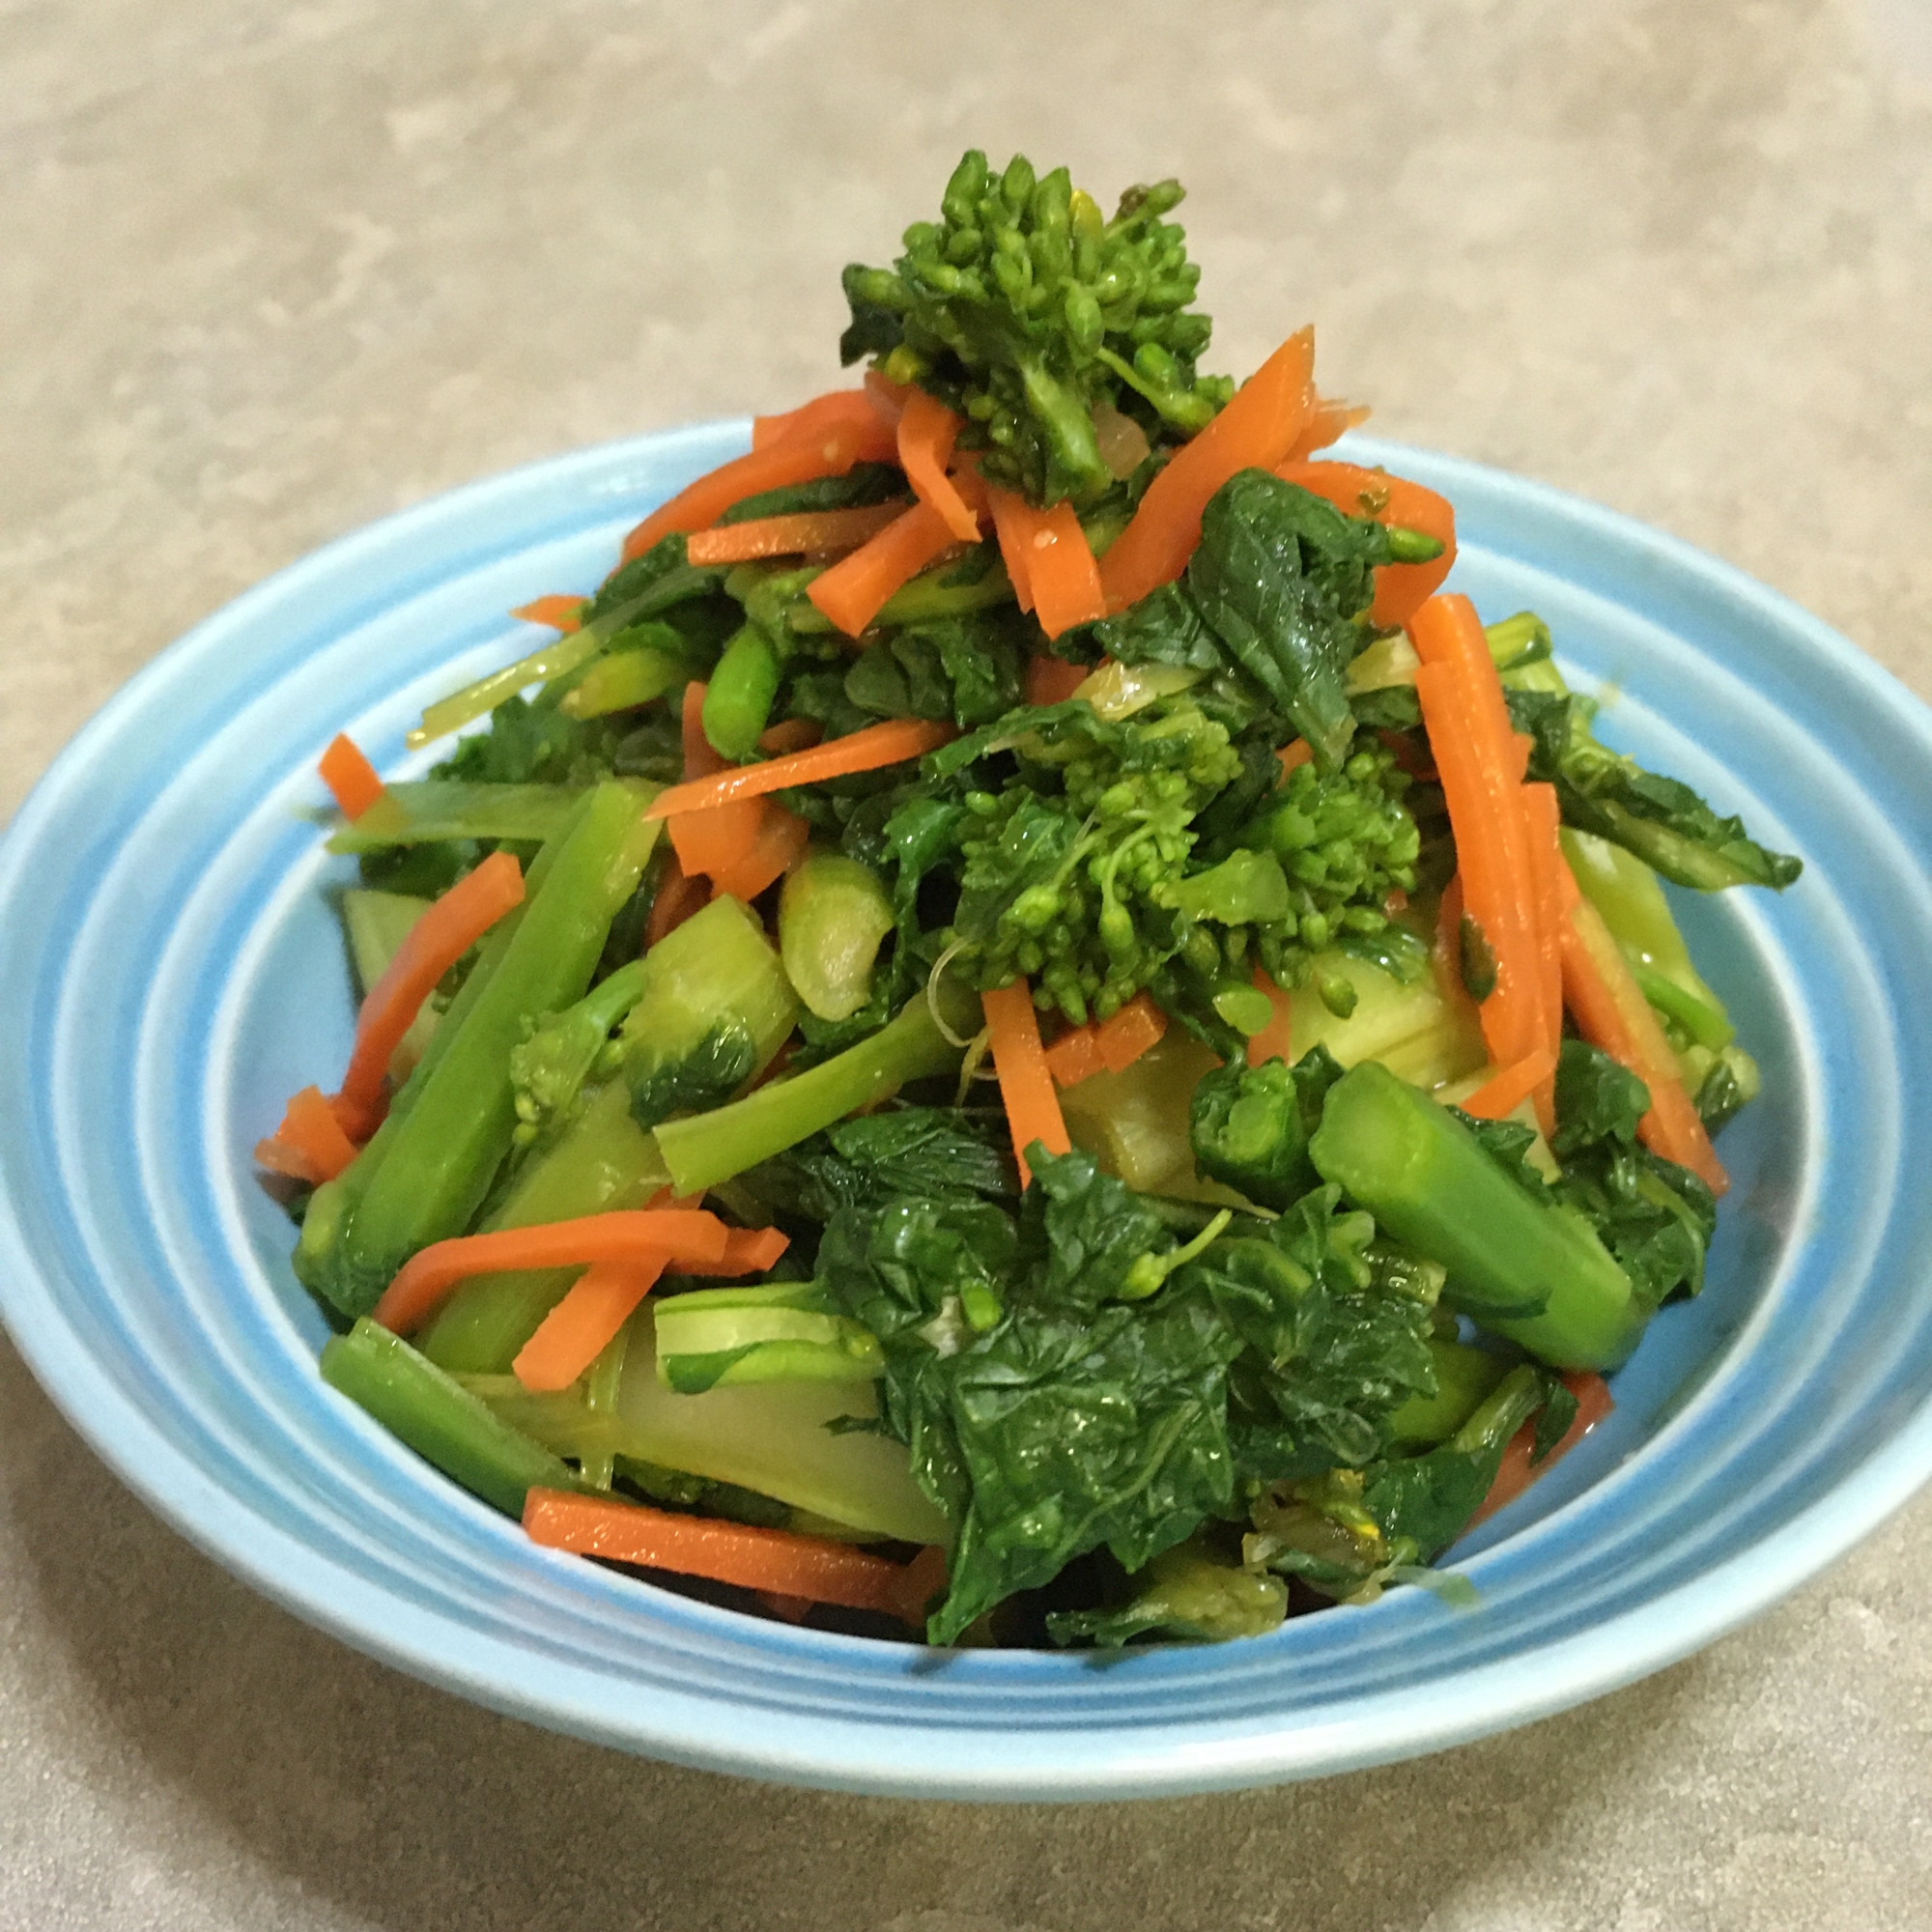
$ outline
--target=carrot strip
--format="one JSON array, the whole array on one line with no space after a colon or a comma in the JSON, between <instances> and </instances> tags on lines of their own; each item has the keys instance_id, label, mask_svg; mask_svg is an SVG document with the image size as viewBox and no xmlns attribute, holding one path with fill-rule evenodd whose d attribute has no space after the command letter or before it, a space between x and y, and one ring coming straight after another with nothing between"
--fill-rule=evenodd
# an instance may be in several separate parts
<instances>
[{"instance_id":1,"label":"carrot strip","mask_svg":"<svg viewBox=\"0 0 1932 1932\"><path fill-rule=\"evenodd\" d=\"M889 412L868 384L864 387L827 392L787 412L753 418L753 449L754 453L802 435L810 435L838 424L855 423L865 426L883 419Z\"/></svg>"},{"instance_id":2,"label":"carrot strip","mask_svg":"<svg viewBox=\"0 0 1932 1932\"><path fill-rule=\"evenodd\" d=\"M641 1261L601 1263L587 1267L548 1314L512 1362L512 1371L526 1388L544 1392L566 1389L589 1368L663 1273L667 1262L660 1256Z\"/></svg>"},{"instance_id":3,"label":"carrot strip","mask_svg":"<svg viewBox=\"0 0 1932 1932\"><path fill-rule=\"evenodd\" d=\"M589 600L580 595L549 594L514 609L509 613L512 617L551 627L564 634L570 634L581 628L581 611Z\"/></svg>"},{"instance_id":4,"label":"carrot strip","mask_svg":"<svg viewBox=\"0 0 1932 1932\"><path fill-rule=\"evenodd\" d=\"M1614 1409L1614 1401L1603 1378L1590 1372L1567 1372L1561 1378L1577 1402L1577 1411L1568 1432L1540 1463L1531 1463L1535 1435L1535 1422L1525 1424L1507 1445L1491 1490L1465 1527L1473 1527L1517 1497L1582 1439L1596 1426Z\"/></svg>"},{"instance_id":5,"label":"carrot strip","mask_svg":"<svg viewBox=\"0 0 1932 1932\"><path fill-rule=\"evenodd\" d=\"M789 1237L775 1227L753 1229L726 1229L724 1254L718 1260L680 1263L680 1272L696 1276L729 1279L769 1272L789 1246Z\"/></svg>"},{"instance_id":6,"label":"carrot strip","mask_svg":"<svg viewBox=\"0 0 1932 1932\"><path fill-rule=\"evenodd\" d=\"M1693 1104L1678 1076L1675 1055L1596 906L1578 895L1562 925L1562 970L1565 998L1583 1037L1646 1083L1652 1105L1638 1123L1638 1137L1656 1153L1696 1173L1717 1195L1724 1193L1730 1184Z\"/></svg>"},{"instance_id":7,"label":"carrot strip","mask_svg":"<svg viewBox=\"0 0 1932 1932\"><path fill-rule=\"evenodd\" d=\"M1066 1154L1071 1146L1040 1041L1037 1015L1027 981L1023 977L1008 987L981 992L981 1005L990 1034L991 1050L1023 1186L1030 1185L1031 1176L1024 1150L1037 1141L1054 1154Z\"/></svg>"},{"instance_id":8,"label":"carrot strip","mask_svg":"<svg viewBox=\"0 0 1932 1932\"><path fill-rule=\"evenodd\" d=\"M337 734L323 753L317 769L346 818L354 822L384 795L384 782L359 748L345 734Z\"/></svg>"},{"instance_id":9,"label":"carrot strip","mask_svg":"<svg viewBox=\"0 0 1932 1932\"><path fill-rule=\"evenodd\" d=\"M1512 1067L1501 1070L1459 1104L1463 1113L1486 1120L1502 1120L1553 1077L1557 1056L1547 1046L1542 1046Z\"/></svg>"},{"instance_id":10,"label":"carrot strip","mask_svg":"<svg viewBox=\"0 0 1932 1932\"><path fill-rule=\"evenodd\" d=\"M711 873L716 891L736 897L749 904L788 870L808 844L811 831L808 821L769 801L760 801L764 814L752 845L727 866ZM673 837L681 819L672 819Z\"/></svg>"},{"instance_id":11,"label":"carrot strip","mask_svg":"<svg viewBox=\"0 0 1932 1932\"><path fill-rule=\"evenodd\" d=\"M1561 882L1570 875L1559 842L1560 810L1554 786L1547 783L1522 784L1520 793L1534 898L1541 1011L1545 1030L1543 1043L1551 1059L1550 1074L1536 1090L1537 1114L1546 1137L1554 1131L1554 1066L1561 1050L1563 1020L1561 932L1566 907Z\"/></svg>"},{"instance_id":12,"label":"carrot strip","mask_svg":"<svg viewBox=\"0 0 1932 1932\"><path fill-rule=\"evenodd\" d=\"M314 1085L299 1091L287 1104L284 1119L273 1136L256 1146L257 1164L314 1185L333 1179L353 1161L357 1151L328 1101Z\"/></svg>"},{"instance_id":13,"label":"carrot strip","mask_svg":"<svg viewBox=\"0 0 1932 1932\"><path fill-rule=\"evenodd\" d=\"M357 1112L381 1114L389 1059L433 988L477 939L525 897L522 869L514 856L500 849L486 859L438 899L419 918L393 959L365 997L358 1012L355 1037L339 1100Z\"/></svg>"},{"instance_id":14,"label":"carrot strip","mask_svg":"<svg viewBox=\"0 0 1932 1932\"><path fill-rule=\"evenodd\" d=\"M377 1321L402 1335L415 1329L462 1281L478 1274L613 1262L637 1265L656 1259L680 1265L721 1259L726 1249L726 1227L707 1210L670 1208L609 1211L569 1220L453 1237L433 1243L412 1256L389 1284L372 1314Z\"/></svg>"},{"instance_id":15,"label":"carrot strip","mask_svg":"<svg viewBox=\"0 0 1932 1932\"><path fill-rule=\"evenodd\" d=\"M1002 557L1022 612L1035 609L1031 573L1031 509L1023 497L1015 493L983 484Z\"/></svg>"},{"instance_id":16,"label":"carrot strip","mask_svg":"<svg viewBox=\"0 0 1932 1932\"><path fill-rule=\"evenodd\" d=\"M955 541L943 517L931 506L921 501L902 513L865 545L826 570L808 586L807 595L823 615L848 636L859 636L894 593Z\"/></svg>"},{"instance_id":17,"label":"carrot strip","mask_svg":"<svg viewBox=\"0 0 1932 1932\"><path fill-rule=\"evenodd\" d=\"M773 557L850 550L869 540L905 510L903 500L863 507L789 514L719 526L694 533L687 540L687 557L694 566L719 565Z\"/></svg>"},{"instance_id":18,"label":"carrot strip","mask_svg":"<svg viewBox=\"0 0 1932 1932\"><path fill-rule=\"evenodd\" d=\"M1111 1072L1122 1071L1162 1039L1167 1029L1167 1016L1145 992L1141 992L1094 1029L1095 1047L1102 1065Z\"/></svg>"},{"instance_id":19,"label":"carrot strip","mask_svg":"<svg viewBox=\"0 0 1932 1932\"><path fill-rule=\"evenodd\" d=\"M892 430L874 411L868 417L843 416L820 424L801 423L793 432L706 473L640 522L626 537L620 555L625 562L643 554L668 534L703 530L735 503L763 491L847 472L860 461L890 461L896 452Z\"/></svg>"},{"instance_id":20,"label":"carrot strip","mask_svg":"<svg viewBox=\"0 0 1932 1932\"><path fill-rule=\"evenodd\" d=\"M1289 451L1288 461L1306 461L1315 451L1328 446L1349 430L1368 420L1374 412L1367 406L1350 405L1339 399L1320 398L1315 398L1307 423Z\"/></svg>"},{"instance_id":21,"label":"carrot strip","mask_svg":"<svg viewBox=\"0 0 1932 1932\"><path fill-rule=\"evenodd\" d=\"M980 540L979 518L945 471L964 420L925 390L914 388L906 399L897 426L897 457L917 498L936 512L955 540L972 543Z\"/></svg>"},{"instance_id":22,"label":"carrot strip","mask_svg":"<svg viewBox=\"0 0 1932 1932\"><path fill-rule=\"evenodd\" d=\"M1278 750L1277 754L1283 777L1287 776L1302 764L1309 762L1313 756L1312 748L1304 738L1296 738Z\"/></svg>"},{"instance_id":23,"label":"carrot strip","mask_svg":"<svg viewBox=\"0 0 1932 1932\"><path fill-rule=\"evenodd\" d=\"M1266 996L1272 1009L1272 1018L1261 1032L1249 1037L1247 1043L1246 1064L1252 1067L1275 1058L1292 1063L1292 999L1260 965L1253 970L1252 984Z\"/></svg>"},{"instance_id":24,"label":"carrot strip","mask_svg":"<svg viewBox=\"0 0 1932 1932\"><path fill-rule=\"evenodd\" d=\"M1063 1090L1078 1085L1102 1070L1096 1040L1096 1029L1090 1024L1068 1029L1044 1049L1044 1060L1056 1087Z\"/></svg>"},{"instance_id":25,"label":"carrot strip","mask_svg":"<svg viewBox=\"0 0 1932 1932\"><path fill-rule=\"evenodd\" d=\"M1099 572L1110 611L1121 611L1179 575L1199 542L1202 512L1214 493L1238 470L1252 467L1271 468L1284 459L1304 428L1312 409L1313 330L1306 327L1288 338L1210 423L1178 451L1148 488L1131 522L1100 561Z\"/></svg>"},{"instance_id":26,"label":"carrot strip","mask_svg":"<svg viewBox=\"0 0 1932 1932\"><path fill-rule=\"evenodd\" d=\"M1068 699L1091 673L1091 668L1068 663L1042 653L1029 658L1026 665L1024 692L1027 703L1036 706L1052 705Z\"/></svg>"},{"instance_id":27,"label":"carrot strip","mask_svg":"<svg viewBox=\"0 0 1932 1932\"><path fill-rule=\"evenodd\" d=\"M1437 589L1450 571L1456 556L1454 507L1441 496L1411 480L1336 461L1281 464L1276 473L1335 504L1350 516L1370 516L1379 523L1416 529L1444 543L1442 555L1427 563L1386 564L1378 568L1370 621L1380 628L1403 626Z\"/></svg>"},{"instance_id":28,"label":"carrot strip","mask_svg":"<svg viewBox=\"0 0 1932 1932\"><path fill-rule=\"evenodd\" d=\"M711 875L729 867L757 841L767 814L760 800L722 803L671 816L668 830L681 869L687 876ZM702 711L707 686L695 680L685 687L681 723L685 781L705 781L735 769L711 746L703 731Z\"/></svg>"},{"instance_id":29,"label":"carrot strip","mask_svg":"<svg viewBox=\"0 0 1932 1932\"><path fill-rule=\"evenodd\" d=\"M754 764L733 767L713 776L667 788L647 807L645 817L656 818L722 807L731 803L855 773L878 769L916 758L951 741L958 733L952 725L918 720L889 720L825 743Z\"/></svg>"},{"instance_id":30,"label":"carrot strip","mask_svg":"<svg viewBox=\"0 0 1932 1932\"><path fill-rule=\"evenodd\" d=\"M673 851L667 861L667 869L661 877L648 914L644 938L644 951L654 946L705 904L709 895L700 879L695 879L684 872Z\"/></svg>"},{"instance_id":31,"label":"carrot strip","mask_svg":"<svg viewBox=\"0 0 1932 1932\"><path fill-rule=\"evenodd\" d=\"M526 1494L523 1521L531 1540L540 1546L765 1592L891 1615L915 1626L923 1621L925 1600L931 1593L932 1566L919 1561L903 1566L853 1544L712 1518L702 1518L533 1487Z\"/></svg>"},{"instance_id":32,"label":"carrot strip","mask_svg":"<svg viewBox=\"0 0 1932 1932\"><path fill-rule=\"evenodd\" d=\"M816 721L805 717L782 721L769 727L758 739L758 749L768 754L783 753L807 748L819 742L823 734L823 726Z\"/></svg>"}]
</instances>

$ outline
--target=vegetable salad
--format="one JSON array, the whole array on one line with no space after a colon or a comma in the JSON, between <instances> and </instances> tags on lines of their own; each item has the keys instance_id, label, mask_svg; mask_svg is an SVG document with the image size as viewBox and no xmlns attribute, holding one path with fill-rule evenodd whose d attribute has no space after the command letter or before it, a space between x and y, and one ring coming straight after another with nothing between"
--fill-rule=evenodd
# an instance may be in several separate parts
<instances>
[{"instance_id":1,"label":"vegetable salad","mask_svg":"<svg viewBox=\"0 0 1932 1932\"><path fill-rule=\"evenodd\" d=\"M345 738L322 761L359 876L341 905L362 1007L340 1086L306 1088L258 1151L299 1220L295 1270L337 1322L321 1372L424 1457L549 1546L628 1565L739 1609L936 1644L1100 1644L1255 1635L1293 1614L1440 1576L1435 1559L1608 1411L1606 1382L1664 1300L1697 1293L1725 1177L1711 1137L1757 1091L1758 1071L1683 946L1664 888L1784 887L1799 869L1689 789L1604 745L1534 613L1490 615L1442 586L1456 554L1453 507L1418 483L1321 454L1366 412L1319 394L1305 329L1239 385L1199 368L1209 339L1170 182L1127 191L1112 217L1059 171L968 154L891 267L847 269L843 357L864 379L753 425L753 446L645 516L602 584L526 605L532 649L428 710L414 744L461 732L428 779L386 783Z\"/></svg>"}]
</instances>

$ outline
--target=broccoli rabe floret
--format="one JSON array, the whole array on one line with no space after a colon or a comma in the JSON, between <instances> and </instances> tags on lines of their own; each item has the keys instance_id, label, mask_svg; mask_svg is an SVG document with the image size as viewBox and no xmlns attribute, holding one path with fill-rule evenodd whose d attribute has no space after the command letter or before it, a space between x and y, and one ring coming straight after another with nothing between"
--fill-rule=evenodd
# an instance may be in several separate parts
<instances>
[{"instance_id":1,"label":"broccoli rabe floret","mask_svg":"<svg viewBox=\"0 0 1932 1932\"><path fill-rule=\"evenodd\" d=\"M967 417L966 445L986 448L985 473L1038 504L1093 500L1115 481L1095 436L1094 412L1102 408L1133 416L1154 436L1191 435L1205 426L1233 392L1228 380L1198 376L1194 364L1209 340L1210 320L1190 310L1199 279L1179 227L1161 218L1183 198L1176 181L1128 189L1111 221L1062 167L1040 178L1023 156L995 175L979 150L966 154L944 191L941 219L906 229L903 254L891 270L851 265L843 277L853 320L840 344L844 361L872 355L889 379L921 385Z\"/></svg>"}]
</instances>

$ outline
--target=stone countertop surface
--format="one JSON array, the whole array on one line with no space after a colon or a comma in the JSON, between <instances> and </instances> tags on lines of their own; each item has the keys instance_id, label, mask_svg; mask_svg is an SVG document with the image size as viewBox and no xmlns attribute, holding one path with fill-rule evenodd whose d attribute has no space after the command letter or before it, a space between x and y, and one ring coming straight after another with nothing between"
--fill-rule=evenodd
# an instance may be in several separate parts
<instances>
[{"instance_id":1,"label":"stone countertop surface","mask_svg":"<svg viewBox=\"0 0 1932 1932\"><path fill-rule=\"evenodd\" d=\"M1177 173L1218 336L1211 366L1247 369L1293 325L1319 320L1324 387L1374 402L1380 432L1547 479L1664 527L1784 590L1932 696L1932 15L1919 0L1744 0L1731 7L1521 0L1237 0L1182 10L1125 0L920 9L855 0L672 5L491 0L0 0L0 819L91 711L169 639L260 578L376 516L511 464L664 424L790 404L832 379L843 262L884 258L967 145L1065 160L1096 190ZM0 1338L0 1927L65 1928L652 1928L652 1932L1114 1932L1121 1927L1444 1932L1920 1928L1932 1922L1932 1614L1914 1555L1932 1535L1929 1496L1771 1614L1647 1682L1520 1732L1421 1761L1295 1788L1123 1806L976 1808L789 1792L630 1760L494 1717L362 1660L249 1593L150 1517L83 1448Z\"/></svg>"}]
</instances>

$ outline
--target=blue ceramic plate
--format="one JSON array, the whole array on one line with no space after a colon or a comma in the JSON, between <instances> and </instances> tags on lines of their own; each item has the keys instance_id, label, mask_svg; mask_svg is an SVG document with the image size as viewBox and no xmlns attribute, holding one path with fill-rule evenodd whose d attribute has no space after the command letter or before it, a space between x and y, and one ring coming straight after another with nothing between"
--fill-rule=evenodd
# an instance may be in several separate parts
<instances>
[{"instance_id":1,"label":"blue ceramic plate","mask_svg":"<svg viewBox=\"0 0 1932 1932\"><path fill-rule=\"evenodd\" d=\"M1491 617L1532 606L1552 623L1566 669L1608 697L1604 735L1697 787L1807 866L1793 891L1683 901L1691 947L1766 1071L1766 1096L1723 1137L1734 1182L1701 1299L1664 1312L1617 1381L1615 1417L1458 1553L1480 1602L1459 1610L1417 1589L1292 1623L1264 1640L1093 1658L1027 1653L941 1655L750 1621L540 1548L414 1458L316 1378L324 1323L290 1274L291 1228L256 1184L248 1151L297 1087L338 1075L352 1032L350 981L325 889L346 872L319 849L317 754L345 728L393 776L419 769L402 736L427 699L519 654L529 635L502 613L534 593L593 585L639 511L745 444L740 422L602 447L455 493L329 547L202 624L125 689L64 753L0 846L0 1306L22 1351L69 1417L126 1480L203 1548L300 1615L403 1668L504 1711L622 1747L725 1770L853 1789L1017 1799L1174 1793L1330 1773L1436 1748L1550 1713L1654 1670L1737 1624L1843 1552L1932 1471L1932 718L1844 640L1739 574L1648 530L1530 483L1362 439L1353 447L1451 496L1464 535L1455 580Z\"/></svg>"}]
</instances>

